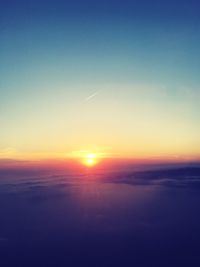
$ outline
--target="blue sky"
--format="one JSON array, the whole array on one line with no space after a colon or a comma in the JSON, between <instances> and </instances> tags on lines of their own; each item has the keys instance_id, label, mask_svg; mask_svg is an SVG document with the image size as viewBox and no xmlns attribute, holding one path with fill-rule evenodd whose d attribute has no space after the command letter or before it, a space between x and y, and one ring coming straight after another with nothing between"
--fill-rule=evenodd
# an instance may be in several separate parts
<instances>
[{"instance_id":1,"label":"blue sky","mask_svg":"<svg viewBox=\"0 0 200 267\"><path fill-rule=\"evenodd\" d=\"M6 151L17 151L16 154L55 152L62 152L89 146L111 147L112 150L133 155L159 155L163 154L182 155L197 155L199 147L199 101L200 23L199 14L200 4L196 1L47 1L0 1L0 31L1 35L0 50L0 118L2 129L0 136L0 155L7 156ZM84 99L97 92L96 96L85 104ZM160 140L158 145L156 139Z\"/></svg>"}]
</instances>

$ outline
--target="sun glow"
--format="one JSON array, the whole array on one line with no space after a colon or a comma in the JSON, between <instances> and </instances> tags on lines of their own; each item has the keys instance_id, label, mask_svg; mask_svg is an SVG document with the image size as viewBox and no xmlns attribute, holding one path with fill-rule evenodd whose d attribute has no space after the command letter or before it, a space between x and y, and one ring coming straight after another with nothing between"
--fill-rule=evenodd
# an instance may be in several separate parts
<instances>
[{"instance_id":1,"label":"sun glow","mask_svg":"<svg viewBox=\"0 0 200 267\"><path fill-rule=\"evenodd\" d=\"M97 164L97 154L91 153L89 153L84 156L83 164L89 167L91 167Z\"/></svg>"},{"instance_id":2,"label":"sun glow","mask_svg":"<svg viewBox=\"0 0 200 267\"><path fill-rule=\"evenodd\" d=\"M72 151L68 156L78 161L82 164L88 167L93 167L98 164L104 159L110 156L111 155L106 152L102 150L104 149L96 149L92 150L80 150Z\"/></svg>"}]
</instances>

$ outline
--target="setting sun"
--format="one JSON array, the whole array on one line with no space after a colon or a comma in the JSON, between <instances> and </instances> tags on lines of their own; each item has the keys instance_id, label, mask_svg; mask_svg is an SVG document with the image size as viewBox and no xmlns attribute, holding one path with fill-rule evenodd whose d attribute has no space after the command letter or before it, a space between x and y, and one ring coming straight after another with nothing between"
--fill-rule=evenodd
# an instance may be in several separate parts
<instances>
[{"instance_id":1,"label":"setting sun","mask_svg":"<svg viewBox=\"0 0 200 267\"><path fill-rule=\"evenodd\" d=\"M73 151L69 154L68 155L69 157L74 159L78 161L82 164L88 167L92 167L101 162L99 161L101 161L109 156L109 153L104 151L103 150L103 149L90 150L84 149L82 150Z\"/></svg>"},{"instance_id":2,"label":"setting sun","mask_svg":"<svg viewBox=\"0 0 200 267\"><path fill-rule=\"evenodd\" d=\"M84 165L89 166L87 167L91 167L97 164L97 154L91 153L89 153L85 155L84 158L84 162L83 160Z\"/></svg>"}]
</instances>

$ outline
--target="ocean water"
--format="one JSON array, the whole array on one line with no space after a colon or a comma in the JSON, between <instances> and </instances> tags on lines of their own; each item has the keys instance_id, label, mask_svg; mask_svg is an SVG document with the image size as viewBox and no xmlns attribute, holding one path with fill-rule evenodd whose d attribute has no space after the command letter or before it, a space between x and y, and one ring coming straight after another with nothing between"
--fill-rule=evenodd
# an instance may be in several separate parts
<instances>
[{"instance_id":1,"label":"ocean water","mask_svg":"<svg viewBox=\"0 0 200 267\"><path fill-rule=\"evenodd\" d=\"M81 169L37 168L0 169L0 266L25 266L29 267L36 266L40 267L51 266L76 266L134 266L138 267L161 266L200 266L200 168L185 168L135 171L131 169L123 170Z\"/></svg>"}]
</instances>

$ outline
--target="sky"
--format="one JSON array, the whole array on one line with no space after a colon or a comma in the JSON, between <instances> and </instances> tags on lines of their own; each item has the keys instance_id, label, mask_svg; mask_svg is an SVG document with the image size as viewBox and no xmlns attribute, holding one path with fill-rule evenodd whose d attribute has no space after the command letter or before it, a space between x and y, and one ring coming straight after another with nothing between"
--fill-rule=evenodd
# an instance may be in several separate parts
<instances>
[{"instance_id":1,"label":"sky","mask_svg":"<svg viewBox=\"0 0 200 267\"><path fill-rule=\"evenodd\" d=\"M200 78L199 74L200 60L200 3L196 1L160 1L156 0L96 1L75 1L1 0L0 6L0 158L13 158L18 159L66 157L75 151L83 150L96 151L115 157L147 158L147 157L191 159L200 159L200 126L199 122L200 106Z\"/></svg>"}]
</instances>

